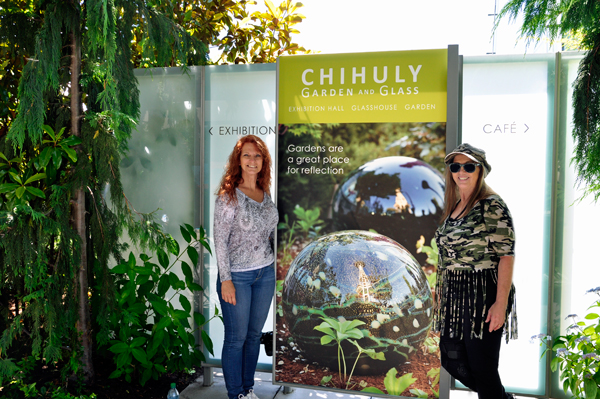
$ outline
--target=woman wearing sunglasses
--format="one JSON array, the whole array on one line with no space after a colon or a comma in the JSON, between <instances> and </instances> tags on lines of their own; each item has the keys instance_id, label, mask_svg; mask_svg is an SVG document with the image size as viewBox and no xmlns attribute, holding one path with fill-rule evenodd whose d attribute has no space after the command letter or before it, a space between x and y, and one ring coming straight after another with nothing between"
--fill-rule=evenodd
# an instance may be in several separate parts
<instances>
[{"instance_id":1,"label":"woman wearing sunglasses","mask_svg":"<svg viewBox=\"0 0 600 399\"><path fill-rule=\"evenodd\" d=\"M501 399L514 397L505 391L498 372L499 354L502 336L505 335L506 341L517 338L515 291L512 281L514 259L515 237L511 215L505 203L483 180L491 170L484 151L466 143L459 146L445 157L446 168L445 179L446 184L444 213L442 223L436 232L436 240L439 252L434 328L440 332L441 365L455 378L478 394L479 399Z\"/></svg>"}]
</instances>

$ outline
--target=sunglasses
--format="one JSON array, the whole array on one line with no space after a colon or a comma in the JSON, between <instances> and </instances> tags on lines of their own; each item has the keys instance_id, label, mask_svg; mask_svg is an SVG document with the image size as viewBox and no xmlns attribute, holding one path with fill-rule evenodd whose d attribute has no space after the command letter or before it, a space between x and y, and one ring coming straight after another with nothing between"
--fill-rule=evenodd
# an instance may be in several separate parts
<instances>
[{"instance_id":1,"label":"sunglasses","mask_svg":"<svg viewBox=\"0 0 600 399\"><path fill-rule=\"evenodd\" d=\"M450 171L453 173L458 173L462 167L463 170L468 173L473 173L476 169L477 167L482 165L479 163L467 163L463 164L457 163L451 163L449 166Z\"/></svg>"}]
</instances>

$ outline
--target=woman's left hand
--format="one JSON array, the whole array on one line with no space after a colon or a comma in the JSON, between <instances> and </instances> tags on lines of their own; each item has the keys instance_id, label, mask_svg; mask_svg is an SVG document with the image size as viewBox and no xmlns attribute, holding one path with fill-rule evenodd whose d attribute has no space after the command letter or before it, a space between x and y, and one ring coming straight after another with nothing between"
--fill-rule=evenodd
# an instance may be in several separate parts
<instances>
[{"instance_id":1,"label":"woman's left hand","mask_svg":"<svg viewBox=\"0 0 600 399\"><path fill-rule=\"evenodd\" d=\"M514 263L514 256L502 256L500 259L498 269L498 280L496 301L490 308L487 315L486 322L489 323L489 332L497 330L503 327L505 321L509 295L512 283L512 278Z\"/></svg>"},{"instance_id":2,"label":"woman's left hand","mask_svg":"<svg viewBox=\"0 0 600 399\"><path fill-rule=\"evenodd\" d=\"M487 315L485 322L489 324L489 332L491 332L502 328L505 322L505 318L507 306L507 304L502 304L496 301L490 308Z\"/></svg>"}]
</instances>

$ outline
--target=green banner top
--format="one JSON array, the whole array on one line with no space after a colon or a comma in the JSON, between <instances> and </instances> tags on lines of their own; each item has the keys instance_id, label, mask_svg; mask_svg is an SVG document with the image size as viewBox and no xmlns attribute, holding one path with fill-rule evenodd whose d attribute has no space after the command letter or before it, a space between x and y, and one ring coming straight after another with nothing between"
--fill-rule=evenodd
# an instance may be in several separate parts
<instances>
[{"instance_id":1,"label":"green banner top","mask_svg":"<svg viewBox=\"0 0 600 399\"><path fill-rule=\"evenodd\" d=\"M384 122L445 122L447 103L447 49L339 54L317 54L290 56L283 56L278 59L279 123L284 124L309 123L361 123Z\"/></svg>"}]
</instances>

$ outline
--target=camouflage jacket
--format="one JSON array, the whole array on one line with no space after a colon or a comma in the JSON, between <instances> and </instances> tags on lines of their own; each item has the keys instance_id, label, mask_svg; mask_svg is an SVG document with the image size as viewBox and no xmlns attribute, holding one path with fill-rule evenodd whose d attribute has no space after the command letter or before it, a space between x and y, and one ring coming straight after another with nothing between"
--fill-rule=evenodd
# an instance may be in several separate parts
<instances>
[{"instance_id":1,"label":"camouflage jacket","mask_svg":"<svg viewBox=\"0 0 600 399\"><path fill-rule=\"evenodd\" d=\"M495 302L497 289L498 267L501 256L514 256L515 236L511 214L503 200L498 195L492 195L476 204L463 219L446 219L436 232L435 237L439 253L436 293L436 310L434 314L434 329L443 335L462 338L464 321L470 324L471 337L481 338L487 310ZM515 289L512 285L504 330L507 334L506 339L517 337Z\"/></svg>"}]
</instances>

